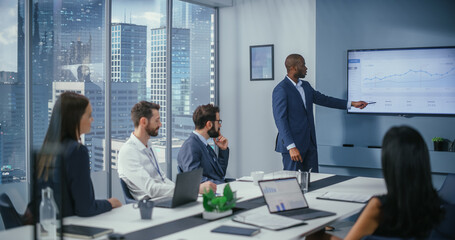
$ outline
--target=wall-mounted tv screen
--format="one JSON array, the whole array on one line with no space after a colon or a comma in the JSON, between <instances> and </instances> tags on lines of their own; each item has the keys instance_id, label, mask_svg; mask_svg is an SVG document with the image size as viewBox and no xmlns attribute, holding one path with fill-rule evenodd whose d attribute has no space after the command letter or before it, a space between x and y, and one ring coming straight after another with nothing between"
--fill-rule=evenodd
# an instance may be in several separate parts
<instances>
[{"instance_id":1,"label":"wall-mounted tv screen","mask_svg":"<svg viewBox=\"0 0 455 240\"><path fill-rule=\"evenodd\" d=\"M347 66L348 98L352 101L363 100L371 103L364 109L351 108L348 113L370 113L416 115L426 114L445 115L455 115L455 46L453 47L436 47L391 49L347 50Z\"/></svg>"}]
</instances>

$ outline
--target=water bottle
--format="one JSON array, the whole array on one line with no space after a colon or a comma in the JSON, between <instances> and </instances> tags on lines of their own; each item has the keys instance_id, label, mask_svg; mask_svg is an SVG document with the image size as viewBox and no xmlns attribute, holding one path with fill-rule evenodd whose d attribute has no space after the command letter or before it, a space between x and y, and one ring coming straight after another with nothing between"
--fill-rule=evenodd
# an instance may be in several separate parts
<instances>
[{"instance_id":1,"label":"water bottle","mask_svg":"<svg viewBox=\"0 0 455 240\"><path fill-rule=\"evenodd\" d=\"M56 230L57 222L56 218L57 212L57 207L53 197L53 191L50 187L46 187L48 188L42 189L42 199L40 205L40 213L39 236L39 240L57 240Z\"/></svg>"}]
</instances>

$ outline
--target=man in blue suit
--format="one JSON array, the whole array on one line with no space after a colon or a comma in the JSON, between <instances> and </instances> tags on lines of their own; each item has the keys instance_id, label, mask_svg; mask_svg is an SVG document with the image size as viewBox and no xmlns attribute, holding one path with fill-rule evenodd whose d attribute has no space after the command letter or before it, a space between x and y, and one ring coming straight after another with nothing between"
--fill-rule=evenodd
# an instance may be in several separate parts
<instances>
[{"instance_id":1,"label":"man in blue suit","mask_svg":"<svg viewBox=\"0 0 455 240\"><path fill-rule=\"evenodd\" d=\"M191 171L198 168L203 168L203 176L201 182L209 181L220 184L225 182L225 176L228 163L229 153L228 140L220 134L221 122L218 107L209 104L200 106L193 112L193 121L195 125L195 130L183 144L177 156L178 168L179 172L184 172ZM219 154L217 156L213 149L207 142L209 138L213 138L214 142L219 148Z\"/></svg>"},{"instance_id":2,"label":"man in blue suit","mask_svg":"<svg viewBox=\"0 0 455 240\"><path fill-rule=\"evenodd\" d=\"M286 59L285 64L287 71L287 76L274 88L272 97L273 113L275 123L278 129L275 151L282 153L283 170L298 170L307 171L311 168L313 172L318 172L318 164L317 147L313 111L313 103L328 107L340 109L346 109L351 106L362 109L368 105L365 101L352 102L327 96L313 89L307 81L299 80L305 78L307 71L304 58L298 54L291 54Z\"/></svg>"}]
</instances>

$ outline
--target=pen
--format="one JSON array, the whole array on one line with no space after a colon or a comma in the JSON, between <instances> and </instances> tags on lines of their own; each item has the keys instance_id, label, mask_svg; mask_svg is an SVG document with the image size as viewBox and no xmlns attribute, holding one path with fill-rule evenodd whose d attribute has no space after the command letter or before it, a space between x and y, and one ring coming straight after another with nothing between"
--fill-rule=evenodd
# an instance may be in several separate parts
<instances>
[{"instance_id":1,"label":"pen","mask_svg":"<svg viewBox=\"0 0 455 240\"><path fill-rule=\"evenodd\" d=\"M370 102L366 102L369 104L375 104L377 102L372 102L374 101Z\"/></svg>"}]
</instances>

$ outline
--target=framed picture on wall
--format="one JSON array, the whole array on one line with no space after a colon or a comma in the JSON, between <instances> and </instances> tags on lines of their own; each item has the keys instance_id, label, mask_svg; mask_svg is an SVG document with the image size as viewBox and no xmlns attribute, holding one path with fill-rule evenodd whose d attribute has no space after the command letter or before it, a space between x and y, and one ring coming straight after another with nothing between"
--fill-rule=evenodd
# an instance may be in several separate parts
<instances>
[{"instance_id":1,"label":"framed picture on wall","mask_svg":"<svg viewBox=\"0 0 455 240\"><path fill-rule=\"evenodd\" d=\"M267 80L274 80L274 45L270 44L271 45L262 45L250 46L250 81Z\"/></svg>"}]
</instances>

